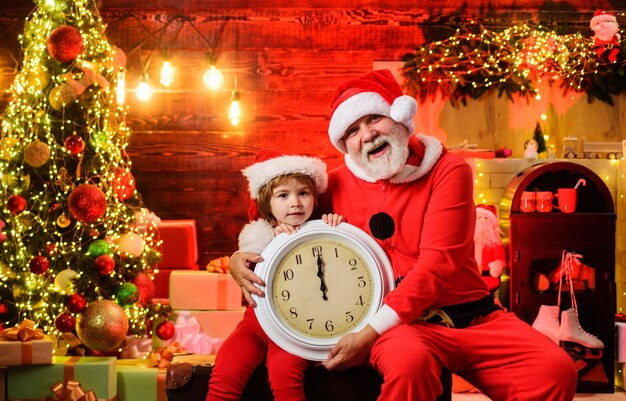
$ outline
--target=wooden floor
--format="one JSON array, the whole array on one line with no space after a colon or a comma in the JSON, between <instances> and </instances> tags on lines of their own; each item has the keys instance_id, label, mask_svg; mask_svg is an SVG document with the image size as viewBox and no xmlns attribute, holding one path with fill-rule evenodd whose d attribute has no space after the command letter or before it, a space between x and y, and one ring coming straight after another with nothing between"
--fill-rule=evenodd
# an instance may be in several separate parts
<instances>
[{"instance_id":1,"label":"wooden floor","mask_svg":"<svg viewBox=\"0 0 626 401\"><path fill-rule=\"evenodd\" d=\"M620 390L616 390L615 394L578 394L575 396L574 401L622 401L626 400L626 393ZM490 401L489 398L482 394L458 393L453 393L452 397L452 401Z\"/></svg>"}]
</instances>

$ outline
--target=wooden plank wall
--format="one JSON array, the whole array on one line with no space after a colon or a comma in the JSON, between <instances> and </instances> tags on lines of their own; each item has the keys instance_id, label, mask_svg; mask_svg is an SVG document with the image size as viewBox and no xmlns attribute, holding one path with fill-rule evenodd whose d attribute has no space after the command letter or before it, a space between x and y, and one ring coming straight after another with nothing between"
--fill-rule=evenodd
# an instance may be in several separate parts
<instances>
[{"instance_id":1,"label":"wooden plank wall","mask_svg":"<svg viewBox=\"0 0 626 401\"><path fill-rule=\"evenodd\" d=\"M169 89L159 89L148 103L136 102L131 89L127 95L129 110L127 121L132 131L129 152L138 186L147 207L163 219L193 219L197 220L201 264L235 250L237 234L246 220L248 196L240 170L249 164L258 150L265 147L316 155L333 167L341 163L341 158L328 141L326 133L330 98L335 87L344 80L369 71L376 60L399 60L403 54L430 41L448 38L464 19L476 18L493 28L503 28L519 22L544 22L565 32L588 32L588 21L596 8L619 11L624 2L577 0L562 1L518 0L373 1L237 0L101 0L101 10L111 42L126 51L128 58L127 87L133 89L144 66L155 85L164 51L170 53L177 70L175 83ZM33 5L27 0L0 1L0 88L6 88L14 75L20 53L17 38ZM225 75L224 89L211 93L202 86L201 78L209 45L213 45L218 65ZM231 93L236 81L244 113L242 123L235 129L226 118ZM493 127L480 135L495 135ZM0 107L6 105L7 97L4 93Z\"/></svg>"}]
</instances>

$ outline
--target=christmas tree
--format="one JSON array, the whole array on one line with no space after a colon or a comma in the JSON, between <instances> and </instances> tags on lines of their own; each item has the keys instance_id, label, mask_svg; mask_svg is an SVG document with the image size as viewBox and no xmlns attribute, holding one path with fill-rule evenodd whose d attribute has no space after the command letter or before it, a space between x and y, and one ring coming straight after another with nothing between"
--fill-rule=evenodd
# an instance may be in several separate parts
<instances>
[{"instance_id":1,"label":"christmas tree","mask_svg":"<svg viewBox=\"0 0 626 401\"><path fill-rule=\"evenodd\" d=\"M547 148L546 147L546 142L539 122L537 122L536 125L533 136L533 139L537 142L538 146L537 152L540 153L546 152Z\"/></svg>"},{"instance_id":2,"label":"christmas tree","mask_svg":"<svg viewBox=\"0 0 626 401\"><path fill-rule=\"evenodd\" d=\"M160 256L155 231L138 225L139 216L146 212L135 186L126 149L130 132L125 123L125 110L118 96L123 95L122 79L125 65L125 53L109 43L105 35L105 26L93 0L35 0L36 7L26 21L23 34L19 38L23 52L23 60L10 89L11 99L2 116L2 132L0 142L0 224L2 231L0 235L0 313L4 312L5 328L29 318L50 335L75 334L87 353L117 351L128 333L145 333L150 300L154 292L151 276Z\"/></svg>"}]
</instances>

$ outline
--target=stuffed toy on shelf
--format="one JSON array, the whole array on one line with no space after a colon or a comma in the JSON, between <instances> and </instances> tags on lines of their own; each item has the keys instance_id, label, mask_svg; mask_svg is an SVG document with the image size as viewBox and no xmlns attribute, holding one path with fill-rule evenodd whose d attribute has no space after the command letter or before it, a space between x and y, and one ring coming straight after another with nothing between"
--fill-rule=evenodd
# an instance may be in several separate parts
<instances>
[{"instance_id":1,"label":"stuffed toy on shelf","mask_svg":"<svg viewBox=\"0 0 626 401\"><path fill-rule=\"evenodd\" d=\"M475 258L483 280L487 285L490 292L494 292L500 287L500 276L506 265L506 255L504 246L500 235L503 233L499 226L496 207L493 205L480 204L476 206L476 223L474 236L475 252Z\"/></svg>"}]
</instances>

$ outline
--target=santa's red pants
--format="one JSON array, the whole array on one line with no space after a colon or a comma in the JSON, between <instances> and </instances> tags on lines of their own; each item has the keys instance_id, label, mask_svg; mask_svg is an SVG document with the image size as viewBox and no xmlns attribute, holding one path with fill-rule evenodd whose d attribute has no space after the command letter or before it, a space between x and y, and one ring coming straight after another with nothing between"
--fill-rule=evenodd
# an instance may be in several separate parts
<instances>
[{"instance_id":1,"label":"santa's red pants","mask_svg":"<svg viewBox=\"0 0 626 401\"><path fill-rule=\"evenodd\" d=\"M276 401L305 401L303 382L304 372L311 362L290 354L283 350L268 338L259 324L253 309L249 307L245 312L242 320L224 342L218 351L216 358L216 364L212 371L206 401L233 400L239 400L248 381L255 369L266 359L270 386Z\"/></svg>"},{"instance_id":2,"label":"santa's red pants","mask_svg":"<svg viewBox=\"0 0 626 401\"><path fill-rule=\"evenodd\" d=\"M397 326L381 336L372 349L371 364L385 376L379 401L415 400L426 401L434 400L442 391L440 376L442 365L470 382L494 401L571 401L574 396L577 380L577 371L571 358L548 338L517 318L514 314L501 311L496 311L484 317L475 318L468 328L458 329L422 322Z\"/></svg>"}]
</instances>

